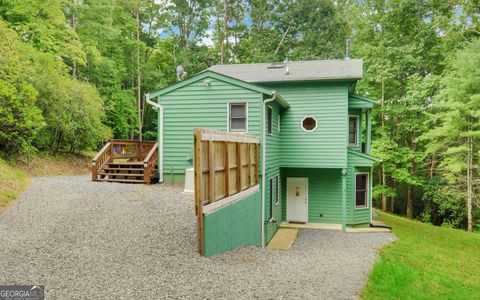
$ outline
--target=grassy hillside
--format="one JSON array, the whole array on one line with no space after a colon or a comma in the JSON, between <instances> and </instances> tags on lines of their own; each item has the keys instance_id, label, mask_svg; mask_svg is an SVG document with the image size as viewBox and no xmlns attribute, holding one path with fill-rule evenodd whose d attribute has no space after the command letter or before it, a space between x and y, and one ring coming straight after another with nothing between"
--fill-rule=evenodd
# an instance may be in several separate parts
<instances>
[{"instance_id":1,"label":"grassy hillside","mask_svg":"<svg viewBox=\"0 0 480 300\"><path fill-rule=\"evenodd\" d=\"M55 156L43 155L38 155L31 158L29 163L25 161L18 165L18 167L32 176L45 176L68 175L81 175L89 173L91 170L91 159L97 154L93 152L83 152L79 154L59 154Z\"/></svg>"},{"instance_id":2,"label":"grassy hillside","mask_svg":"<svg viewBox=\"0 0 480 300\"><path fill-rule=\"evenodd\" d=\"M366 286L362 292L362 299L480 299L480 235L455 229L443 228L404 219L400 217L387 214L381 214L380 219L388 225L393 227L393 233L398 237L397 241L381 249L379 261L375 264Z\"/></svg>"},{"instance_id":3,"label":"grassy hillside","mask_svg":"<svg viewBox=\"0 0 480 300\"><path fill-rule=\"evenodd\" d=\"M13 200L27 187L29 179L26 173L20 170L9 165L4 161L0 159L0 212L5 209L6 205Z\"/></svg>"}]
</instances>

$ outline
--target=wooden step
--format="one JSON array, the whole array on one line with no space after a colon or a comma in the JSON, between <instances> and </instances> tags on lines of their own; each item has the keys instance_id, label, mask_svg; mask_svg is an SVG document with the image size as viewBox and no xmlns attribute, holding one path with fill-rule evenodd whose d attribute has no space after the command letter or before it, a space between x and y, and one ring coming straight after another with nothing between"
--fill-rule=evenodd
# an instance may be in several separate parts
<instances>
[{"instance_id":1,"label":"wooden step","mask_svg":"<svg viewBox=\"0 0 480 300\"><path fill-rule=\"evenodd\" d=\"M106 168L102 168L102 170L120 170L124 171L122 170L135 171L144 171L144 168L125 168L113 167L115 168L109 167L104 167Z\"/></svg>"},{"instance_id":2,"label":"wooden step","mask_svg":"<svg viewBox=\"0 0 480 300\"><path fill-rule=\"evenodd\" d=\"M142 165L143 167L143 161L137 161L135 162L109 162L108 165L111 166L127 166L138 165Z\"/></svg>"},{"instance_id":3,"label":"wooden step","mask_svg":"<svg viewBox=\"0 0 480 300\"><path fill-rule=\"evenodd\" d=\"M125 179L111 179L101 178L103 179L98 179L99 181L114 182L132 183L145 183L145 181L143 180Z\"/></svg>"},{"instance_id":4,"label":"wooden step","mask_svg":"<svg viewBox=\"0 0 480 300\"><path fill-rule=\"evenodd\" d=\"M144 175L143 173L139 174L129 173L115 173L101 172L98 174L102 175L111 176L116 176L133 177L143 177Z\"/></svg>"}]
</instances>

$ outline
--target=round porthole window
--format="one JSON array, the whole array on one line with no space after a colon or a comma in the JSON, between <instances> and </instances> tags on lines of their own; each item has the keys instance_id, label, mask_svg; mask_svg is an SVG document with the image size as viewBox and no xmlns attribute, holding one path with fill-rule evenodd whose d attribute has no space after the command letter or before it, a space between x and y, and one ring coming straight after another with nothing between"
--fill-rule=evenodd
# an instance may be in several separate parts
<instances>
[{"instance_id":1,"label":"round porthole window","mask_svg":"<svg viewBox=\"0 0 480 300\"><path fill-rule=\"evenodd\" d=\"M317 127L317 120L312 116L307 116L303 118L302 122L302 126L303 130L309 132L314 131Z\"/></svg>"}]
</instances>

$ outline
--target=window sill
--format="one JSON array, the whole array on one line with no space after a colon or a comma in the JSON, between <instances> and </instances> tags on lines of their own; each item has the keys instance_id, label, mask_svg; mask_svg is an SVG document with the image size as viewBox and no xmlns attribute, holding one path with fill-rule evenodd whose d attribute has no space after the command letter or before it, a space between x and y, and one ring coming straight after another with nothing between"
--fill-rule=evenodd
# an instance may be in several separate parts
<instances>
[{"instance_id":1,"label":"window sill","mask_svg":"<svg viewBox=\"0 0 480 300\"><path fill-rule=\"evenodd\" d=\"M355 207L356 210L369 209L369 207L367 206L358 206L360 207Z\"/></svg>"},{"instance_id":2,"label":"window sill","mask_svg":"<svg viewBox=\"0 0 480 300\"><path fill-rule=\"evenodd\" d=\"M240 131L230 130L227 132L232 133L237 133L246 134L249 132L247 131Z\"/></svg>"}]
</instances>

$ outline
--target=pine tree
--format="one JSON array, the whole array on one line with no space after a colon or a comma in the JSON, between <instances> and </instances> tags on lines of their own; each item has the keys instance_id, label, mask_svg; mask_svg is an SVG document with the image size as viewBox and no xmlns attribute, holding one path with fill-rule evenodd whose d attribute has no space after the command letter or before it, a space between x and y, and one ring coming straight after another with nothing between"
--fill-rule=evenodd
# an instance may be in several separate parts
<instances>
[{"instance_id":1,"label":"pine tree","mask_svg":"<svg viewBox=\"0 0 480 300\"><path fill-rule=\"evenodd\" d=\"M429 140L428 152L439 156L443 159L437 167L448 183L439 191L452 198L460 194L459 200L465 203L467 224L467 230L472 231L474 225L473 212L475 201L478 207L478 194L480 190L479 170L480 148L478 143L480 139L480 52L480 39L477 39L458 52L452 60L443 82L444 86L439 96L436 106L437 112L431 115L431 121L439 125L423 136L423 138Z\"/></svg>"}]
</instances>

